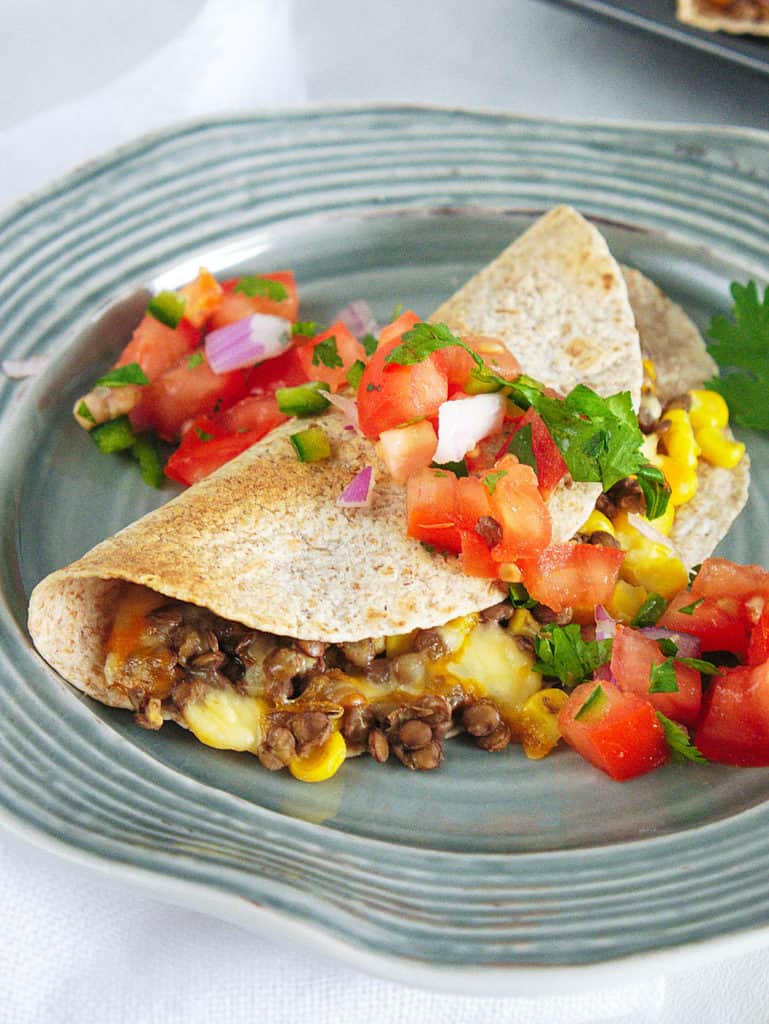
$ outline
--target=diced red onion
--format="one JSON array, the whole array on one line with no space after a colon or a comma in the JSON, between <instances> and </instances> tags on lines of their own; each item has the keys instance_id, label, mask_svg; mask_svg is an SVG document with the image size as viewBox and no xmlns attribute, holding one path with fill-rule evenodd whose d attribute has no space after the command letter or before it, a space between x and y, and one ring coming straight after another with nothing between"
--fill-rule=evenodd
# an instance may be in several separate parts
<instances>
[{"instance_id":1,"label":"diced red onion","mask_svg":"<svg viewBox=\"0 0 769 1024\"><path fill-rule=\"evenodd\" d=\"M292 345L291 321L273 315L257 313L209 333L205 341L206 358L214 373L223 373L264 361L279 355Z\"/></svg>"},{"instance_id":2,"label":"diced red onion","mask_svg":"<svg viewBox=\"0 0 769 1024\"><path fill-rule=\"evenodd\" d=\"M359 423L357 402L351 398L329 392L323 392L328 401L342 412L344 419L344 423L345 429L349 428L354 430L358 435L363 436Z\"/></svg>"},{"instance_id":3,"label":"diced red onion","mask_svg":"<svg viewBox=\"0 0 769 1024\"><path fill-rule=\"evenodd\" d=\"M361 299L352 301L340 310L333 319L332 323L341 320L355 337L359 338L368 333L377 335L379 328L372 311L367 302Z\"/></svg>"},{"instance_id":4,"label":"diced red onion","mask_svg":"<svg viewBox=\"0 0 769 1024\"><path fill-rule=\"evenodd\" d=\"M507 401L501 394L493 393L474 396L442 403L438 411L438 446L433 460L440 464L459 461L484 438L499 431L503 423Z\"/></svg>"},{"instance_id":5,"label":"diced red onion","mask_svg":"<svg viewBox=\"0 0 769 1024\"><path fill-rule=\"evenodd\" d=\"M368 507L371 503L374 481L373 466L367 466L357 474L338 499L337 505L346 508L353 508Z\"/></svg>"},{"instance_id":6,"label":"diced red onion","mask_svg":"<svg viewBox=\"0 0 769 1024\"><path fill-rule=\"evenodd\" d=\"M616 634L616 621L606 610L602 605L595 606L595 640L613 639Z\"/></svg>"},{"instance_id":7,"label":"diced red onion","mask_svg":"<svg viewBox=\"0 0 769 1024\"><path fill-rule=\"evenodd\" d=\"M675 551L674 546L670 540L656 529L651 524L646 518L636 513L630 513L628 516L628 522L648 539L654 542L659 543L668 548L671 552Z\"/></svg>"},{"instance_id":8,"label":"diced red onion","mask_svg":"<svg viewBox=\"0 0 769 1024\"><path fill-rule=\"evenodd\" d=\"M2 362L2 371L5 376L11 379L21 380L27 378L37 375L45 369L50 360L50 356L44 355L37 355L21 359L7 359Z\"/></svg>"},{"instance_id":9,"label":"diced red onion","mask_svg":"<svg viewBox=\"0 0 769 1024\"><path fill-rule=\"evenodd\" d=\"M699 638L688 633L670 630L660 627L646 627L639 630L644 635L654 640L669 639L675 643L680 657L689 657L698 658L701 650L701 643Z\"/></svg>"}]
</instances>

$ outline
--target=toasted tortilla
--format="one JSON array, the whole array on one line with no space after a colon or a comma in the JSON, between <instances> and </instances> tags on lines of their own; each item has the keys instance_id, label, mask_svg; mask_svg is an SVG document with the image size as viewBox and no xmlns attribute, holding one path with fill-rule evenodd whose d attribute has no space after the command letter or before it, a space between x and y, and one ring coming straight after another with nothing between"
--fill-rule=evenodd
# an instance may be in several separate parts
<instances>
[{"instance_id":1,"label":"toasted tortilla","mask_svg":"<svg viewBox=\"0 0 769 1024\"><path fill-rule=\"evenodd\" d=\"M697 327L681 307L676 304L655 284L636 269L622 267L640 337L642 353L655 364L657 395L663 405L672 398L703 386L704 382L718 373L718 366L708 353L706 345ZM694 499L678 509L670 538L687 565L697 564L710 555L746 503L749 489L749 459L747 453L733 470L710 466L701 460L698 465L698 490Z\"/></svg>"},{"instance_id":2,"label":"toasted tortilla","mask_svg":"<svg viewBox=\"0 0 769 1024\"><path fill-rule=\"evenodd\" d=\"M676 15L679 21L710 32L721 31L733 34L747 34L761 36L769 36L769 16L760 19L740 17L729 13L729 8L721 8L705 0L677 0L677 10Z\"/></svg>"},{"instance_id":3,"label":"toasted tortilla","mask_svg":"<svg viewBox=\"0 0 769 1024\"><path fill-rule=\"evenodd\" d=\"M297 422L288 422L211 476L39 583L31 596L28 628L39 651L63 677L104 703L128 707L125 693L108 688L103 675L106 642L122 580L139 583L168 596L209 608L218 615L269 633L330 642L351 641L433 626L497 603L501 594L496 582L464 576L456 558L430 552L406 535L405 489L388 478L370 442L345 429L332 411L321 418L334 450L331 460L317 464L300 463L289 440ZM517 355L525 372L564 391L582 381L604 394L628 389L638 403L642 374L638 337L622 274L598 231L573 210L561 206L545 216L433 315L459 330L502 336ZM561 485L551 499L555 540L570 539L594 506L600 484ZM337 498L357 471L372 463L378 476L370 509L340 509Z\"/></svg>"}]
</instances>

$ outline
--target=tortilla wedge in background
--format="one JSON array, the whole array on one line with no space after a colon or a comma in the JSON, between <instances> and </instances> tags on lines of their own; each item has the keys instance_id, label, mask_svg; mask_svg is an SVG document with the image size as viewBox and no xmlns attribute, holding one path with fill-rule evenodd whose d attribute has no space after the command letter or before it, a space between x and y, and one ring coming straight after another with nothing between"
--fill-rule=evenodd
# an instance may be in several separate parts
<instances>
[{"instance_id":1,"label":"tortilla wedge in background","mask_svg":"<svg viewBox=\"0 0 769 1024\"><path fill-rule=\"evenodd\" d=\"M747 17L730 12L731 3L715 3L710 0L677 0L677 19L683 23L711 32L722 31L734 34L746 34L760 36L769 36L769 7L764 12L763 18Z\"/></svg>"},{"instance_id":2,"label":"tortilla wedge in background","mask_svg":"<svg viewBox=\"0 0 769 1024\"><path fill-rule=\"evenodd\" d=\"M642 354L655 365L655 393L662 404L693 389L702 388L707 380L718 374L718 366L708 353L706 345L697 327L681 307L676 304L653 282L636 269L622 267L640 337ZM685 562L690 566L701 562L712 553L744 506L748 498L750 463L746 453L733 469L715 467L702 460L697 463L698 490L694 498L678 508L669 538ZM727 437L733 437L727 427Z\"/></svg>"}]
</instances>

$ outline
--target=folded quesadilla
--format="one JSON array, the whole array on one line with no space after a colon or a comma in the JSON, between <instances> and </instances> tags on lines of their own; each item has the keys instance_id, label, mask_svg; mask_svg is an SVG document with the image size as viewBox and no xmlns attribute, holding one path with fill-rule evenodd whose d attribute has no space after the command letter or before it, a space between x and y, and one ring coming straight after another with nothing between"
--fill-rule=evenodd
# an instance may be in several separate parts
<instances>
[{"instance_id":1,"label":"folded quesadilla","mask_svg":"<svg viewBox=\"0 0 769 1024\"><path fill-rule=\"evenodd\" d=\"M708 31L722 31L734 34L769 35L769 2L765 0L677 0L677 16L680 21Z\"/></svg>"}]
</instances>

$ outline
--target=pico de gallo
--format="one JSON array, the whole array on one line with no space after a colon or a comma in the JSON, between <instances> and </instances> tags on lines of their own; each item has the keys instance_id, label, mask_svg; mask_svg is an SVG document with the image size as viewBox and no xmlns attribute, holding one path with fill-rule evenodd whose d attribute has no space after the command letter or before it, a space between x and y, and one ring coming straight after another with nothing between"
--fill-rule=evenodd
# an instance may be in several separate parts
<instances>
[{"instance_id":1,"label":"pico de gallo","mask_svg":"<svg viewBox=\"0 0 769 1024\"><path fill-rule=\"evenodd\" d=\"M158 486L164 476L187 486L201 480L291 418L298 420L290 440L299 461L321 465L334 454L318 413L345 417L346 426L371 441L386 472L403 486L408 535L440 556L453 554L467 574L497 581L504 594L496 621L526 654L527 691L514 707L495 697L494 713L530 757L543 757L563 739L588 761L618 781L638 776L672 759L769 766L769 572L711 557L698 567L685 566L667 539L678 508L695 497L698 459L729 468L741 458L745 447L729 439L727 405L717 391L695 390L640 423L627 392L604 398L582 385L564 396L522 373L516 358L498 338L455 336L445 325L425 323L412 311L401 312L380 329L365 303L351 303L329 327L300 320L295 276L288 270L219 281L203 269L189 286L155 296L114 367L75 403L74 415L103 452L129 452L147 482ZM595 509L572 540L553 540L548 500L559 485L599 481L603 492ZM338 499L352 513L369 505L376 483L373 465L365 467ZM457 651L471 650L475 665L489 618L465 625ZM647 363L644 390L647 410L654 407L654 367ZM485 737L477 703L464 724L470 734ZM158 440L177 446L163 467ZM409 637L397 639L397 656L412 653Z\"/></svg>"}]
</instances>

